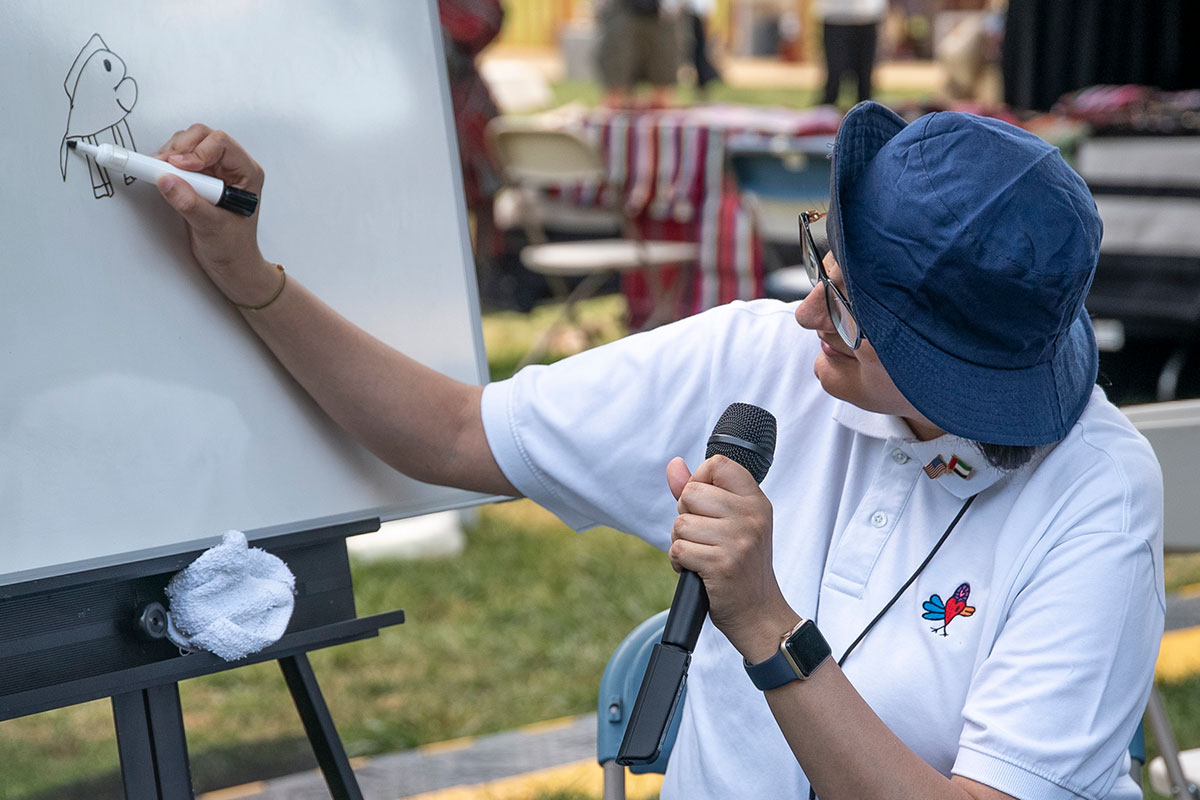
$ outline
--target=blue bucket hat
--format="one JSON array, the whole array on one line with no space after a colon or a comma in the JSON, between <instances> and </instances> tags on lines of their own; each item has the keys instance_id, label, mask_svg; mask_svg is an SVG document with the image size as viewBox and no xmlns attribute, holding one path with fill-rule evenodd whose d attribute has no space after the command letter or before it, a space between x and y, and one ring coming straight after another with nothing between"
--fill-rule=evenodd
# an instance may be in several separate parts
<instances>
[{"instance_id":1,"label":"blue bucket hat","mask_svg":"<svg viewBox=\"0 0 1200 800\"><path fill-rule=\"evenodd\" d=\"M1010 445L1043 445L1061 440L1084 410L1097 376L1098 354L1092 327L1083 304L1097 264L1102 225L1089 189L1052 146L1032 134L998 120L954 112L932 113L908 124L894 112L874 102L864 102L849 111L838 132L834 151L828 232L831 249L842 270L854 314L896 387L927 419L948 432L977 441Z\"/></svg>"}]
</instances>

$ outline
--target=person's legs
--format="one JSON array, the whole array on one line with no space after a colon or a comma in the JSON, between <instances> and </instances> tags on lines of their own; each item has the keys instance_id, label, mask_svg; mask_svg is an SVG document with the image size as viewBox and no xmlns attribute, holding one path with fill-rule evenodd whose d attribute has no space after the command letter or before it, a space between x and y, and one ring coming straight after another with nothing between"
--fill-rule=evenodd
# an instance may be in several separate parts
<instances>
[{"instance_id":1,"label":"person's legs","mask_svg":"<svg viewBox=\"0 0 1200 800\"><path fill-rule=\"evenodd\" d=\"M871 23L852 27L858 28L854 33L855 42L852 51L855 58L854 69L857 79L857 99L859 103L870 98L872 91L872 77L877 51L877 36L878 24Z\"/></svg>"},{"instance_id":2,"label":"person's legs","mask_svg":"<svg viewBox=\"0 0 1200 800\"><path fill-rule=\"evenodd\" d=\"M664 14L646 18L640 42L648 79L652 86L651 104L656 107L665 107L674 105L674 88L676 84L680 58L681 20L679 16Z\"/></svg>"},{"instance_id":3,"label":"person's legs","mask_svg":"<svg viewBox=\"0 0 1200 800\"><path fill-rule=\"evenodd\" d=\"M631 104L637 66L635 46L632 40L634 23L632 16L617 3L610 3L598 14L597 21L600 33L597 50L597 64L601 79L606 91L605 104L610 107L625 107Z\"/></svg>"},{"instance_id":4,"label":"person's legs","mask_svg":"<svg viewBox=\"0 0 1200 800\"><path fill-rule=\"evenodd\" d=\"M698 14L688 11L687 18L691 30L692 60L696 73L697 89L703 93L709 83L719 79L719 73L708 57L707 48L706 20Z\"/></svg>"},{"instance_id":5,"label":"person's legs","mask_svg":"<svg viewBox=\"0 0 1200 800\"><path fill-rule=\"evenodd\" d=\"M826 68L826 81L821 104L826 105L836 105L840 91L842 76L853 66L852 53L853 44L851 26L829 23L824 23L824 45Z\"/></svg>"}]
</instances>

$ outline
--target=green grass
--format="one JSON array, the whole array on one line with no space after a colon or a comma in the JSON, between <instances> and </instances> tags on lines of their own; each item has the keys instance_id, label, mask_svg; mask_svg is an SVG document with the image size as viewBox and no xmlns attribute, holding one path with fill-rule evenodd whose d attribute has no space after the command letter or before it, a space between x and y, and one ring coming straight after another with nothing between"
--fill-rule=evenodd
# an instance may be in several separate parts
<instances>
[{"instance_id":1,"label":"green grass","mask_svg":"<svg viewBox=\"0 0 1200 800\"><path fill-rule=\"evenodd\" d=\"M354 578L359 615L405 608L407 623L372 639L314 652L311 660L350 756L371 755L459 737L491 733L534 722L593 711L599 677L610 651L640 620L669 605L676 577L662 553L623 534L604 529L577 536L528 500L482 509L461 556L440 560L355 565ZM313 767L300 724L276 666L259 664L183 682L181 692L196 787L200 791ZM117 763L108 703L97 702L0 723L0 797L112 797Z\"/></svg>"},{"instance_id":2,"label":"green grass","mask_svg":"<svg viewBox=\"0 0 1200 800\"><path fill-rule=\"evenodd\" d=\"M1182 554L1169 556L1165 559L1164 570L1164 578L1168 593L1176 592L1185 587L1200 584L1200 554Z\"/></svg>"},{"instance_id":3,"label":"green grass","mask_svg":"<svg viewBox=\"0 0 1200 800\"><path fill-rule=\"evenodd\" d=\"M350 756L371 755L449 739L500 731L542 720L593 711L598 680L611 650L637 623L670 604L676 576L663 555L633 538L606 529L576 536L551 515L526 501L481 508L463 555L443 560L355 565L354 582L359 616L405 608L408 623L372 639L312 653L312 663ZM314 758L276 665L258 664L183 682L181 696L197 791L313 768ZM120 796L117 754L109 702L98 701L0 723L0 800L34 797L89 800ZM493 379L505 377L559 312L552 303L526 315L502 312L484 315L483 330ZM603 296L581 304L576 325L565 327L543 359L550 362L584 347L624 336L625 304L620 296Z\"/></svg>"},{"instance_id":4,"label":"green grass","mask_svg":"<svg viewBox=\"0 0 1200 800\"><path fill-rule=\"evenodd\" d=\"M517 312L501 311L485 314L483 318L483 330L491 380L500 380L511 376L526 353L559 316L560 308L559 304L549 303L536 307L527 314ZM621 295L604 295L579 304L575 324L560 324L541 363L549 363L591 346L614 340L626 334L627 305Z\"/></svg>"}]
</instances>

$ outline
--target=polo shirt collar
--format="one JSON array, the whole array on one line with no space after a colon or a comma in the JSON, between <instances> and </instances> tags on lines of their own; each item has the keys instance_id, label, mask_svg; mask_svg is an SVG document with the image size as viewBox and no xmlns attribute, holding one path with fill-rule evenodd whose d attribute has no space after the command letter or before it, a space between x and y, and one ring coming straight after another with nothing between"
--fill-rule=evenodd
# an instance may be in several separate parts
<instances>
[{"instance_id":1,"label":"polo shirt collar","mask_svg":"<svg viewBox=\"0 0 1200 800\"><path fill-rule=\"evenodd\" d=\"M935 439L924 441L917 440L908 425L899 417L871 412L836 398L832 416L835 422L860 435L882 440L903 451L920 466L932 465L938 457L948 467L940 477L924 480L931 480L958 498L963 499L987 489L1007 474L990 465L970 440L951 434L945 434ZM966 478L949 468L950 461L956 457L970 467L970 473Z\"/></svg>"}]
</instances>

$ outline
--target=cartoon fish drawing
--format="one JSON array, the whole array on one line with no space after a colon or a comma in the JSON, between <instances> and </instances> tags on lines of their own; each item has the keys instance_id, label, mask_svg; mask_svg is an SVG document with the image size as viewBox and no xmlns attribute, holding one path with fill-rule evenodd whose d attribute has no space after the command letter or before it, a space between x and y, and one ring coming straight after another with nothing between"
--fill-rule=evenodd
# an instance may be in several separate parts
<instances>
[{"instance_id":1,"label":"cartoon fish drawing","mask_svg":"<svg viewBox=\"0 0 1200 800\"><path fill-rule=\"evenodd\" d=\"M951 620L959 616L968 617L975 613L975 607L965 604L970 594L970 584L962 583L950 598L943 602L939 594L934 594L927 600L923 604L924 611L923 618L927 620L937 620L942 622L941 626L932 627L931 631L936 633L940 631L943 636L948 636L946 630Z\"/></svg>"},{"instance_id":2,"label":"cartoon fish drawing","mask_svg":"<svg viewBox=\"0 0 1200 800\"><path fill-rule=\"evenodd\" d=\"M68 161L68 140L79 139L97 145L103 140L131 150L136 149L127 118L136 104L138 93L136 81L127 75L126 63L109 48L98 33L93 35L76 57L63 85L70 102L66 130L61 143L59 156L62 179L66 182ZM108 172L87 158L95 198L112 197L114 191ZM135 179L125 175L126 185Z\"/></svg>"}]
</instances>

